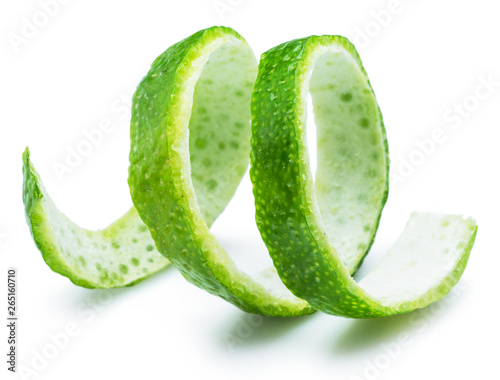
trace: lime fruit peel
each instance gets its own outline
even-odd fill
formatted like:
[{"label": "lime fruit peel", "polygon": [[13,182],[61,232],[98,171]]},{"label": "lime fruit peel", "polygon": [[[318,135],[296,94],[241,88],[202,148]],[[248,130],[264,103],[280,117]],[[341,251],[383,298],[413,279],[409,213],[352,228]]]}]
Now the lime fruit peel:
[{"label": "lime fruit peel", "polygon": [[150,233],[133,208],[118,220],[102,231],[92,231],[81,228],[73,222],[56,207],[44,188],[39,176],[30,160],[30,153],[27,148],[23,155],[23,199],[25,206],[26,219],[31,231],[32,236],[46,263],[53,271],[65,276],[77,285],[88,288],[113,288],[133,285],[167,266],[169,262],[155,249]]},{"label": "lime fruit peel", "polygon": [[[351,276],[362,261],[373,241],[388,192],[388,148],[381,114],[368,78],[356,50],[347,39],[337,36],[312,36],[279,45],[263,54],[252,98],[251,178],[254,188],[257,224],[280,277],[293,294],[308,301],[314,308],[330,314],[355,318],[378,317],[407,312],[427,305],[443,297],[458,281],[466,265],[477,229],[475,221],[457,216],[414,213],[400,239],[372,272],[358,285]],[[306,138],[306,100],[311,93],[317,128],[318,164],[315,182],[310,169]]]},{"label": "lime fruit peel", "polygon": [[[134,206],[126,215],[103,231],[88,231],[77,226],[58,210],[47,195],[26,151],[24,155],[24,182],[23,195],[28,223],[35,241],[49,267],[79,285],[92,288],[102,288],[132,285],[168,265],[169,261],[191,282],[249,312],[272,316],[292,316],[310,314],[317,308],[327,313],[356,318],[368,318],[407,312],[424,306],[444,296],[460,278],[472,247],[477,227],[472,220],[450,215],[413,214],[402,236],[374,270],[358,284],[352,278],[372,244],[388,192],[388,148],[381,114],[369,81],[354,47],[344,38],[336,36],[314,36],[285,43],[264,53],[258,68],[252,51],[242,37],[230,28],[214,27],[200,31],[172,46],[155,60],[133,96],[129,184]],[[229,202],[247,168],[249,154],[252,162],[251,174],[256,202],[256,218],[258,226],[276,267],[251,276],[238,269],[220,243],[209,231],[209,227]],[[310,171],[306,140],[306,97],[309,92],[312,96],[318,134],[318,168],[315,182]]]},{"label": "lime fruit peel", "polygon": [[[142,221],[134,207],[120,219],[102,231],[89,231],[78,226],[57,209],[45,190],[38,174],[30,161],[30,153],[27,148],[23,156],[23,196],[26,218],[35,242],[46,262],[52,270],[67,277],[75,284],[89,288],[109,288],[133,285],[167,266],[170,262],[156,250],[155,244],[147,227]],[[211,224],[230,200],[248,166],[250,130],[250,95],[257,68],[253,53],[249,50],[232,49],[228,43],[229,49],[218,49],[213,59],[219,61],[220,65],[208,65],[205,80],[201,81],[194,99],[176,98],[183,103],[182,109],[175,110],[170,116],[177,117],[191,111],[189,104],[194,103],[191,120],[192,150],[198,153],[189,157],[193,170],[192,181],[198,189],[198,201],[202,206],[206,223]],[[199,52],[192,48],[206,32],[201,31],[170,48],[153,63],[152,67],[164,67],[167,59],[169,64],[168,72],[158,72],[159,78],[170,89],[156,88],[151,94],[145,93],[141,105],[151,110],[150,102],[163,102],[173,95],[172,89],[178,85],[175,75],[186,70],[191,58],[193,64]],[[235,32],[228,29],[212,28],[211,33],[235,37]],[[227,87],[211,81],[228,76]],[[151,77],[147,77],[140,83],[144,88],[149,80],[154,82],[156,74],[151,73]],[[165,109],[154,108],[158,112],[148,120],[165,115]],[[188,55],[184,60],[174,57],[181,49]],[[223,129],[214,140],[214,133],[229,122],[232,127]],[[146,154],[152,156],[160,150],[149,146]],[[199,75],[204,67],[203,61],[197,60]],[[224,38],[215,38],[209,43],[220,44]],[[227,66],[225,59],[238,61]],[[178,59],[174,68],[171,59]],[[243,51],[245,55],[239,58],[238,54]],[[178,247],[175,242],[175,236],[171,245]],[[232,75],[240,75],[234,81]],[[135,111],[140,106],[136,101]],[[212,171],[217,171],[216,175],[211,175]],[[182,96],[190,96],[186,92]]]},{"label": "lime fruit peel", "polygon": [[292,316],[313,313],[308,303],[293,296],[283,285],[272,268],[254,277],[239,270],[221,244],[209,231],[209,226],[234,193],[248,165],[250,146],[250,99],[257,72],[257,64],[253,52],[243,38],[233,30],[225,27],[214,27],[199,32],[171,47],[154,62],[149,72],[139,85],[133,99],[131,129],[131,143],[129,183],[133,201],[142,219],[149,228],[160,252],[165,255],[187,280],[249,312],[275,316]]}]

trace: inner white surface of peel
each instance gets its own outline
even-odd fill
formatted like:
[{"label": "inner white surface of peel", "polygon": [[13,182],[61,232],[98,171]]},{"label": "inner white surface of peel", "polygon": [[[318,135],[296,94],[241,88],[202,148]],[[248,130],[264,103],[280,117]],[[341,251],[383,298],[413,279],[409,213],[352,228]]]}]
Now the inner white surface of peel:
[{"label": "inner white surface of peel", "polygon": [[471,238],[474,228],[474,222],[455,215],[441,215],[426,213],[413,213],[402,235],[377,265],[359,284],[364,290],[387,306],[394,306],[402,302],[416,300],[441,284],[455,269],[464,252],[464,248]]},{"label": "inner white surface of peel", "polygon": [[[318,223],[325,232],[349,272],[352,273],[365,253],[373,235],[377,223],[386,185],[386,166],[381,123],[375,98],[366,78],[354,58],[343,47],[333,45],[316,47],[308,56],[308,70],[304,79],[302,93],[311,93],[313,103],[317,133],[317,171],[314,179],[315,189],[312,195]],[[347,102],[340,99],[345,93],[350,97]],[[359,125],[361,120],[365,120],[367,124],[364,128]],[[370,178],[366,172],[374,173]],[[307,159],[313,161],[308,153]]]}]

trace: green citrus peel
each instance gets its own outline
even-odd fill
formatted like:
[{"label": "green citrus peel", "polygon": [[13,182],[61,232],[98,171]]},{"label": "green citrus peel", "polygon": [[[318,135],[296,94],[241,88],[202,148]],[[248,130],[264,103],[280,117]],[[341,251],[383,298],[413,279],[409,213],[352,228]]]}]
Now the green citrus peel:
[{"label": "green citrus peel", "polygon": [[147,228],[138,216],[134,207],[118,220],[102,231],[89,231],[78,226],[56,208],[46,191],[30,160],[30,153],[27,148],[23,155],[23,200],[25,205],[26,219],[35,242],[48,266],[55,272],[67,277],[77,285],[89,288],[113,288],[133,285],[167,266],[169,262],[155,249],[153,241]]},{"label": "green citrus peel", "polygon": [[[312,313],[316,309],[332,314],[357,318],[377,317],[406,312],[422,307],[443,297],[459,279],[465,267],[476,233],[476,223],[457,216],[414,213],[398,241],[377,266],[359,284],[351,277],[359,267],[373,242],[388,192],[388,150],[381,114],[365,71],[354,48],[346,39],[336,36],[310,37],[285,43],[264,53],[258,67],[251,49],[242,37],[229,27],[214,27],[202,30],[172,46],[156,59],[133,95],[129,184],[134,206],[127,214],[103,231],[88,231],[77,226],[59,211],[47,195],[30,161],[28,149],[24,155],[24,180],[23,195],[27,219],[34,239],[50,269],[67,277],[77,285],[94,288],[105,288],[131,285],[162,269],[171,262],[187,280],[249,312],[272,316],[294,316]],[[276,267],[252,276],[238,269],[209,227],[229,202],[248,166],[250,155],[257,224]],[[306,98],[311,93],[318,132],[318,166],[314,182],[310,169],[306,140]]]},{"label": "green citrus peel", "polygon": [[143,220],[149,228],[158,248],[189,281],[213,294],[218,295],[246,311],[268,315],[290,316],[311,313],[313,309],[306,302],[295,297],[279,281],[273,281],[276,272],[266,271],[257,279],[239,270],[220,243],[209,231],[208,226],[225,206],[212,201],[216,194],[227,202],[234,192],[247,168],[250,149],[250,99],[257,72],[257,63],[249,46],[237,33],[230,29],[217,27],[201,31],[173,46],[157,59],[149,72],[139,85],[133,99],[129,183],[134,204]]},{"label": "green citrus peel", "polygon": [[[459,279],[464,269],[475,238],[476,228],[474,221],[455,216],[424,214],[413,214],[402,236],[381,262],[359,285],[351,277],[372,244],[388,189],[388,151],[382,117],[366,73],[354,48],[346,39],[338,36],[314,36],[281,44],[262,55],[252,99],[252,134],[251,177],[254,188],[257,224],[278,272],[285,285],[297,296],[308,301],[313,307],[326,313],[355,318],[378,317],[407,312],[427,305],[443,297]],[[317,128],[318,166],[314,183],[310,169],[306,140],[306,99],[311,93]]]}]

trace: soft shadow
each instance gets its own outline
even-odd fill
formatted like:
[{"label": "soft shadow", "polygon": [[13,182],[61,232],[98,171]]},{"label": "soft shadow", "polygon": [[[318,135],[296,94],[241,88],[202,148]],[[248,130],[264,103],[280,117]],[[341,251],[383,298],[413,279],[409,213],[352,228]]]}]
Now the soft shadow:
[{"label": "soft shadow", "polygon": [[100,289],[89,289],[77,286],[68,281],[67,288],[62,292],[66,294],[59,294],[50,301],[58,304],[53,306],[57,308],[61,307],[61,299],[65,300],[63,307],[68,310],[80,314],[84,314],[86,310],[91,309],[100,310],[110,305],[128,293],[149,286],[153,283],[160,281],[162,277],[170,273],[174,272],[172,264],[137,283],[132,285],[120,288]]},{"label": "soft shadow", "polygon": [[332,350],[337,354],[347,354],[379,345],[388,341],[393,341],[401,337],[403,333],[409,334],[410,336],[426,329],[438,320],[445,318],[450,318],[454,308],[461,300],[453,291],[442,299],[422,309],[419,309],[409,313],[383,318],[352,320],[349,327],[338,336],[333,343]]},{"label": "soft shadow", "polygon": [[304,316],[287,318],[285,317],[266,317],[259,315],[250,314],[243,312],[238,312],[233,321],[224,325],[227,326],[220,335],[222,344],[231,350],[238,346],[241,347],[259,345],[264,345],[272,341],[279,339],[293,330],[313,319],[316,314]]},{"label": "soft shadow", "polygon": [[363,349],[380,344],[385,341],[393,339],[404,331],[411,329],[412,324],[411,322],[412,318],[411,313],[382,318],[359,320],[352,320],[349,326],[334,342],[333,351],[337,353],[345,353],[356,352]]}]

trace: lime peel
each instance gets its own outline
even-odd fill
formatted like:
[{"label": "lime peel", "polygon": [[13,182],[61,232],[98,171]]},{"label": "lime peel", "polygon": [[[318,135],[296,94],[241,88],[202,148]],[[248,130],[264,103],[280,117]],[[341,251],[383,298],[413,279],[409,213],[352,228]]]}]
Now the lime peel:
[{"label": "lime peel", "polygon": [[166,267],[169,263],[155,248],[148,230],[137,214],[136,210],[132,208],[118,220],[102,231],[91,231],[80,227],[73,222],[56,207],[44,188],[39,176],[31,162],[29,148],[23,153],[23,200],[25,205],[26,219],[35,242],[48,266],[55,272],[67,277],[77,285],[88,288],[113,288],[133,285]]},{"label": "lime peel", "polygon": [[[132,146],[130,156],[129,183],[133,201],[142,219],[149,227],[158,248],[189,281],[213,294],[217,295],[248,312],[277,316],[291,316],[308,314],[314,311],[307,302],[293,296],[282,284],[274,271],[267,271],[259,277],[265,281],[258,282],[259,276],[252,277],[238,269],[220,243],[210,232],[208,227],[223,207],[210,200],[215,190],[229,201],[247,168],[250,148],[250,98],[257,71],[257,64],[252,51],[243,38],[230,28],[214,27],[199,32],[171,47],[154,62],[149,72],[139,85],[133,99],[131,130]],[[209,169],[198,161],[204,156],[211,160]],[[203,142],[198,141],[201,134],[208,136]],[[227,140],[230,135],[233,142]]]},{"label": "lime peel", "polygon": [[[378,266],[358,285],[351,276],[355,272],[371,246],[388,193],[388,149],[382,117],[369,81],[355,48],[347,39],[339,36],[312,36],[281,44],[263,54],[252,99],[252,130],[251,177],[254,188],[257,224],[279,275],[285,284],[297,297],[307,300],[313,307],[326,313],[353,318],[372,318],[407,312],[427,305],[443,297],[459,279],[464,269],[478,229],[474,221],[456,216],[414,213],[400,239]],[[305,128],[306,124],[307,95],[312,95],[318,139],[318,167],[314,184],[310,170]]]},{"label": "lime peel", "polygon": [[[477,231],[476,222],[455,215],[413,214],[400,238],[380,262],[359,284],[352,278],[372,245],[387,197],[389,165],[387,139],[381,114],[374,93],[356,50],[348,40],[339,36],[313,36],[284,43],[264,53],[258,67],[252,51],[244,39],[231,28],[213,27],[200,31],[172,46],[156,59],[134,94],[132,110],[129,185],[134,207],[117,221],[102,231],[90,231],[79,227],[58,210],[46,192],[26,150],[23,156],[23,197],[27,221],[36,244],[49,267],[78,285],[90,288],[107,288],[133,285],[172,263],[188,281],[248,312],[272,316],[295,316],[313,313],[316,309],[331,314],[355,318],[372,318],[408,312],[440,299],[455,285],[464,271]],[[249,155],[256,208],[256,221],[275,266],[251,277],[238,268],[209,228],[233,196],[248,166]],[[306,98],[311,93],[318,132],[318,165],[315,182],[310,170],[306,136]]]}]

